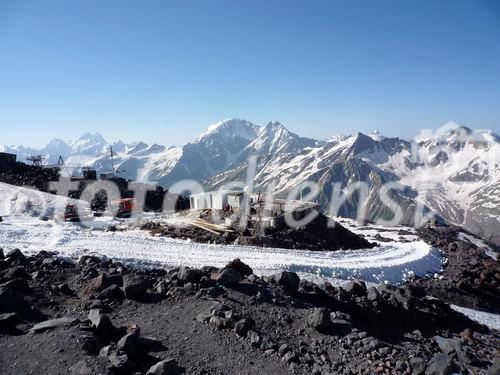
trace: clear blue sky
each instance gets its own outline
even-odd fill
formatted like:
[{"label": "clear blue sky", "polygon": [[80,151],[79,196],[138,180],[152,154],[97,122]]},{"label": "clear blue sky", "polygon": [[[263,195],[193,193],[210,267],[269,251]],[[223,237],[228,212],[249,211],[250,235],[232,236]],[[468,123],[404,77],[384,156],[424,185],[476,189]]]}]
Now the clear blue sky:
[{"label": "clear blue sky", "polygon": [[75,138],[85,131],[98,131],[110,140],[142,140],[167,144],[180,144],[192,140],[211,123],[230,117],[239,117],[261,124],[278,119],[298,134],[320,138],[335,134],[378,129],[385,135],[411,137],[421,128],[436,128],[450,120],[475,128],[500,129],[500,1],[491,0],[347,1],[238,0],[86,1],[0,0],[0,142],[21,143],[37,146],[54,137]]}]

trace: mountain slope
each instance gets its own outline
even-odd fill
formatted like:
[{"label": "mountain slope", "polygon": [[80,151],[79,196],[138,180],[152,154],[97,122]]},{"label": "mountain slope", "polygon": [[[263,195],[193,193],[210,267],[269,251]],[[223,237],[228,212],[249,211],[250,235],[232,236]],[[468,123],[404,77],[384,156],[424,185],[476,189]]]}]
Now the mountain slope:
[{"label": "mountain slope", "polygon": [[[232,118],[213,124],[197,139],[180,147],[168,147],[158,144],[149,145],[142,142],[127,144],[120,142],[113,143],[114,167],[118,174],[126,178],[143,181],[156,181],[167,189],[180,180],[195,180],[212,189],[226,187],[235,181],[247,183],[247,167],[251,156],[255,156],[256,168],[252,190],[269,190],[284,198],[306,181],[315,182],[319,186],[318,202],[323,210],[330,210],[335,187],[348,196],[337,212],[343,216],[356,217],[362,200],[368,218],[374,220],[400,218],[402,224],[413,224],[419,221],[418,212],[434,211],[437,216],[449,222],[464,226],[488,239],[500,242],[500,191],[499,172],[500,138],[493,133],[477,132],[465,127],[455,127],[445,132],[412,142],[394,138],[387,138],[377,132],[367,135],[360,133],[349,136],[335,136],[325,143],[295,135],[279,122],[271,122],[262,128],[245,120]],[[49,164],[56,163],[60,154],[68,165],[95,167],[100,172],[109,172],[112,168],[108,143],[98,134],[87,133],[73,143],[55,139],[40,151],[20,146],[0,146],[0,150],[16,153],[22,162],[29,154],[43,154]],[[387,197],[399,205],[401,210],[390,209],[381,199],[386,183],[391,184]],[[348,187],[361,183],[366,189],[347,194]]]}]

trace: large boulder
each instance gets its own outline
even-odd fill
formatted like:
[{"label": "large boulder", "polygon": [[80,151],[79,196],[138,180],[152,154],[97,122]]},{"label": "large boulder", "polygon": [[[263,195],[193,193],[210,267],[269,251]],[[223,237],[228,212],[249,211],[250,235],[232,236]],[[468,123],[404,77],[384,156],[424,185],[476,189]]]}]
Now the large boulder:
[{"label": "large boulder", "polygon": [[292,272],[284,271],[274,276],[274,278],[275,282],[285,290],[291,293],[297,293],[300,283],[300,279],[299,277],[296,273]]},{"label": "large boulder", "polygon": [[496,375],[500,374],[500,355],[497,355],[494,359],[492,365],[488,368],[487,373],[487,375]]},{"label": "large boulder", "polygon": [[232,287],[238,285],[241,279],[241,275],[240,272],[235,269],[230,268],[226,268],[218,275],[217,279],[217,283],[226,287]]},{"label": "large boulder", "polygon": [[100,292],[96,295],[96,299],[102,300],[115,301],[122,301],[125,297],[125,295],[121,288],[117,285],[113,284]]},{"label": "large boulder", "polygon": [[148,289],[151,285],[151,281],[147,278],[143,276],[137,275],[126,275],[124,282],[124,290],[125,296],[129,299],[136,300],[142,298],[146,293]]},{"label": "large boulder", "polygon": [[199,283],[201,279],[204,275],[202,271],[195,269],[187,267],[181,267],[177,275],[178,279],[184,282]]},{"label": "large boulder", "polygon": [[11,312],[16,312],[20,310],[23,304],[24,300],[24,294],[17,290],[5,287],[0,287],[0,312],[8,313]]},{"label": "large boulder", "polygon": [[413,371],[413,375],[420,375],[424,374],[426,367],[427,367],[425,359],[424,359],[420,357],[412,357],[410,360],[410,366]]},{"label": "large boulder", "polygon": [[0,284],[0,287],[10,288],[24,293],[28,293],[32,290],[31,289],[26,279],[20,278],[16,278],[8,281],[4,283]]},{"label": "large boulder", "polygon": [[12,250],[11,250],[5,254],[5,259],[10,262],[12,263],[17,261],[18,263],[22,264],[26,263],[26,258],[22,252],[18,249],[14,249]]},{"label": "large boulder", "polygon": [[365,283],[363,281],[359,280],[355,280],[346,284],[344,288],[346,292],[352,295],[360,297],[365,296],[366,296],[367,292],[367,288]]},{"label": "large boulder", "polygon": [[5,314],[0,314],[0,332],[10,330],[14,328],[21,320],[18,314],[16,313],[3,313]]},{"label": "large boulder", "polygon": [[109,276],[103,273],[96,277],[91,280],[84,289],[84,293],[88,295],[98,293],[113,285],[120,287],[123,285],[123,279],[121,275],[113,275]]},{"label": "large boulder", "polygon": [[238,257],[227,264],[224,268],[230,268],[238,271],[243,277],[246,276],[253,274],[253,271],[251,267],[244,263],[243,263]]},{"label": "large boulder", "polygon": [[1,278],[4,280],[10,280],[19,278],[26,279],[30,279],[30,276],[23,268],[19,266],[13,266],[1,272]]},{"label": "large boulder", "polygon": [[424,375],[450,375],[454,372],[455,366],[452,357],[445,353],[439,353],[434,355],[434,356],[428,364]]}]

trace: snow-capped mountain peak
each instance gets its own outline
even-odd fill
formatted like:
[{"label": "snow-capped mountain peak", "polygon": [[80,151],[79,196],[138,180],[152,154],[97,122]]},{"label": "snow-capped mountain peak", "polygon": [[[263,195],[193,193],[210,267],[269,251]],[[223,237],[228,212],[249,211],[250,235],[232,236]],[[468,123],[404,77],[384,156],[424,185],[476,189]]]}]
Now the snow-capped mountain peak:
[{"label": "snow-capped mountain peak", "polygon": [[233,138],[237,137],[251,141],[256,137],[260,127],[246,120],[234,118],[230,118],[216,123],[208,126],[207,130],[198,137],[197,142],[201,141],[205,139],[215,137],[213,136],[229,137]]},{"label": "snow-capped mountain peak", "polygon": [[78,140],[71,144],[72,152],[80,154],[91,155],[93,156],[103,151],[103,150],[108,144],[104,138],[98,133],[84,133]]},{"label": "snow-capped mountain peak", "polygon": [[68,155],[71,153],[72,149],[68,142],[65,141],[58,138],[55,138],[50,141],[41,151],[42,155]]}]

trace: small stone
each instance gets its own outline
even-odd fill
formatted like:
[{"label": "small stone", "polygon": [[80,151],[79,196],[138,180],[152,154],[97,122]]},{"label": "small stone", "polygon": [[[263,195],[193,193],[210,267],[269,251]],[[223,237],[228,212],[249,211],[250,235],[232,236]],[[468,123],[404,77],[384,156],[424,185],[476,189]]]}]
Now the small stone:
[{"label": "small stone", "polygon": [[245,318],[238,321],[234,324],[234,330],[238,336],[245,337],[247,336],[247,333],[249,329],[253,328],[253,321],[250,319]]},{"label": "small stone", "polygon": [[82,360],[73,365],[69,370],[71,375],[92,375],[92,370],[89,366],[87,362],[88,361]]},{"label": "small stone", "polygon": [[112,323],[110,318],[106,315],[101,313],[98,309],[91,309],[88,315],[88,318],[93,326],[99,333],[104,334],[110,333],[114,332],[115,328]]},{"label": "small stone", "polygon": [[113,371],[120,373],[124,373],[129,369],[130,365],[129,359],[127,355],[127,354],[118,355],[117,353],[113,353],[108,356],[108,359],[110,363],[110,369]]},{"label": "small stone", "polygon": [[202,313],[198,314],[196,319],[198,322],[205,323],[209,322],[213,314],[209,312],[200,312]]},{"label": "small stone", "polygon": [[252,330],[248,330],[247,335],[247,336],[250,340],[251,345],[254,347],[259,347],[261,343],[262,339],[259,335],[259,334]]},{"label": "small stone", "polygon": [[173,359],[166,359],[154,365],[148,370],[147,375],[178,375],[180,374],[180,370],[175,360]]},{"label": "small stone", "polygon": [[261,341],[260,348],[261,350],[266,351],[272,349],[274,349],[275,345],[273,341],[267,336],[264,336]]},{"label": "small stone", "polygon": [[138,353],[138,341],[139,335],[137,332],[133,332],[127,334],[121,338],[118,342],[116,346],[118,350],[120,350],[124,352],[132,358],[137,357]]},{"label": "small stone", "polygon": [[379,297],[379,295],[378,291],[375,287],[371,287],[367,289],[367,299],[372,302],[377,301]]},{"label": "small stone", "polygon": [[280,356],[282,356],[286,353],[290,351],[291,351],[291,347],[287,344],[282,344],[279,348],[278,353],[279,351]]},{"label": "small stone", "polygon": [[85,334],[79,336],[78,341],[82,348],[83,349],[90,354],[97,354],[98,350],[98,340],[96,336],[92,334]]},{"label": "small stone", "polygon": [[100,351],[99,352],[99,356],[104,357],[110,356],[112,347],[111,345],[107,345],[107,346],[102,347]]},{"label": "small stone", "polygon": [[314,308],[311,312],[309,316],[308,324],[313,328],[319,331],[326,330],[330,325],[330,312],[328,309],[324,308]]},{"label": "small stone", "polygon": [[289,364],[292,363],[299,363],[299,360],[296,354],[292,351],[289,351],[285,353],[282,358],[283,361]]}]

